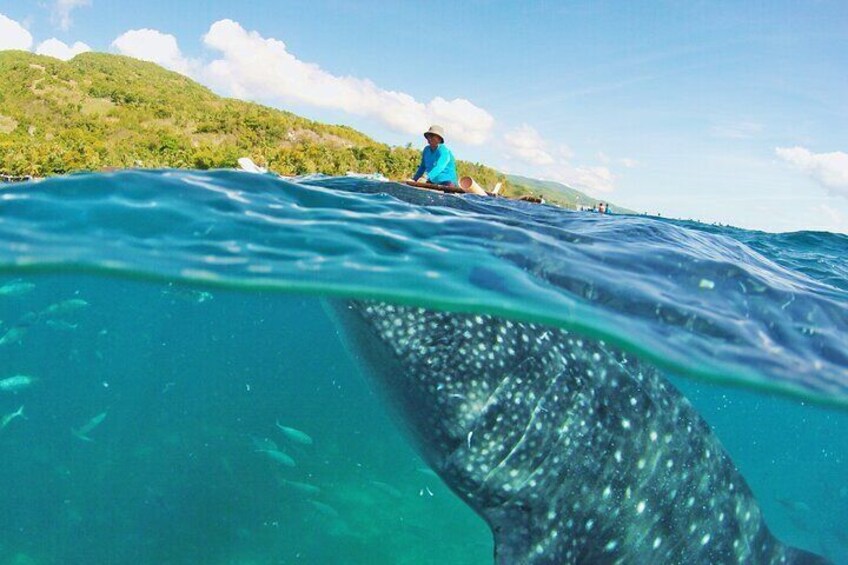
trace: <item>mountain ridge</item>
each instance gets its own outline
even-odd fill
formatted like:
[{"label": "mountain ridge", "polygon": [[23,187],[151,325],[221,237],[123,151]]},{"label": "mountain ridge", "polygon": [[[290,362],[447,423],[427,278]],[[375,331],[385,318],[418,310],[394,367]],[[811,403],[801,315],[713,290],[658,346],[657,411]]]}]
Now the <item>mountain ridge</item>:
[{"label": "mountain ridge", "polygon": [[513,186],[522,186],[541,194],[548,194],[550,199],[562,198],[571,203],[575,209],[580,209],[593,208],[600,202],[605,202],[612,207],[612,211],[619,213],[637,213],[633,211],[610,203],[604,199],[590,196],[570,186],[560,182],[533,178],[515,174],[507,174],[506,178]]}]

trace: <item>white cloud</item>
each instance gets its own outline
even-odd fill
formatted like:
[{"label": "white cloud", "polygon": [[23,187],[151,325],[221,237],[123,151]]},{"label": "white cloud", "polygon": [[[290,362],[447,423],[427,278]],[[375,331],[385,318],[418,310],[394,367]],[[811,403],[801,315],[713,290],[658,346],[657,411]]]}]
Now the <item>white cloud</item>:
[{"label": "white cloud", "polygon": [[594,191],[608,193],[614,190],[615,175],[607,167],[599,166],[592,167],[577,167],[570,171],[565,172],[564,178],[572,180],[568,181],[575,186],[582,187]]},{"label": "white cloud", "polygon": [[618,160],[620,164],[627,168],[633,168],[637,166],[638,165],[638,161],[634,159],[630,158],[622,158]]},{"label": "white cloud", "polygon": [[573,158],[575,155],[572,149],[568,145],[562,144],[557,147],[556,154],[562,159],[569,160]]},{"label": "white cloud", "polygon": [[495,119],[487,112],[465,99],[448,100],[438,97],[425,104],[406,93],[382,89],[368,79],[333,75],[315,64],[302,61],[288,51],[285,43],[276,39],[262,37],[258,32],[248,32],[236,22],[227,19],[214,22],[203,39],[206,46],[221,53],[221,58],[212,61],[204,70],[204,77],[207,82],[235,96],[252,99],[292,101],[327,108],[337,109],[353,114],[375,118],[394,130],[406,133],[421,133],[434,123],[444,126],[448,141],[454,139],[473,144],[483,143],[489,137]]},{"label": "white cloud", "polygon": [[494,117],[486,111],[467,100],[459,98],[448,101],[441,97],[435,97],[427,106],[427,122],[441,124],[449,130],[454,130],[454,135],[466,142],[472,144],[481,144],[486,141],[494,124]]},{"label": "white cloud", "polygon": [[71,59],[78,54],[85,52],[91,51],[91,48],[85,43],[77,41],[71,47],[56,38],[51,38],[40,43],[36,49],[36,54],[51,56],[66,61]]},{"label": "white cloud", "polygon": [[[0,50],[12,49],[31,50],[33,43],[32,35],[19,23],[0,13]],[[75,42],[71,47],[54,37],[38,44],[36,54],[51,56],[63,60],[69,60],[77,54],[92,50],[89,46],[81,42]]]},{"label": "white cloud", "polygon": [[31,48],[33,41],[32,35],[20,24],[16,21],[11,19],[0,13],[0,50],[6,50],[15,49],[28,50]]},{"label": "white cloud", "polygon": [[562,162],[547,170],[545,174],[546,178],[557,181],[572,187],[595,193],[608,193],[614,190],[616,177],[609,168],[602,166],[574,166],[566,162]]},{"label": "white cloud", "polygon": [[837,194],[848,197],[848,153],[838,151],[827,153],[813,153],[804,147],[794,147],[790,148],[775,148],[777,156],[809,176],[821,185]]},{"label": "white cloud", "polygon": [[192,75],[198,66],[195,62],[183,56],[180,50],[175,36],[162,33],[156,30],[146,28],[127,31],[113,41],[112,46],[121,54],[144,60],[153,62],[171,70],[187,75]]},{"label": "white cloud", "polygon": [[[567,145],[560,145],[553,149],[534,128],[527,124],[522,125],[508,132],[504,140],[507,155],[531,166],[529,175],[562,183],[572,187],[595,193],[605,193],[613,191],[616,177],[607,166],[594,166],[574,165],[571,161],[575,155]],[[596,157],[602,165],[610,165],[614,160],[603,152],[597,152]],[[620,163],[636,163],[632,159],[621,159]]]},{"label": "white cloud", "polygon": [[375,118],[396,131],[419,134],[433,124],[444,126],[448,141],[457,140],[477,145],[487,140],[495,119],[487,112],[465,99],[447,100],[439,96],[425,104],[402,92],[383,90],[368,79],[334,76],[316,65],[301,61],[287,51],[284,42],[271,38],[267,39],[254,32],[248,32],[231,19],[213,23],[203,40],[207,46],[222,53],[222,57],[204,65],[183,55],[175,36],[151,29],[130,30],[115,39],[112,45],[119,53],[140,59],[151,61],[170,69],[195,78],[206,84],[238,98],[273,101],[293,101]]},{"label": "white cloud", "polygon": [[547,150],[546,143],[538,132],[533,128],[527,124],[522,125],[507,133],[505,140],[509,154],[527,163],[535,165],[548,165],[552,164],[556,161]]},{"label": "white cloud", "polygon": [[52,8],[52,19],[62,30],[67,31],[71,26],[73,22],[71,16],[71,12],[77,8],[91,5],[91,0],[56,0],[56,1]]}]

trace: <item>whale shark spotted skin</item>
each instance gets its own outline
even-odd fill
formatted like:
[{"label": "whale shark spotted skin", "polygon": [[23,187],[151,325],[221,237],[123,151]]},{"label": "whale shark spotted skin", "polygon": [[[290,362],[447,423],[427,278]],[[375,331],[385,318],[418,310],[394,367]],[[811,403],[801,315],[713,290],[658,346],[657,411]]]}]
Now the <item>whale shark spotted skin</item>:
[{"label": "whale shark spotted skin", "polygon": [[751,491],[717,439],[686,399],[652,368],[601,341],[589,340],[563,330],[483,315],[464,315],[368,301],[333,301],[332,309],[352,350],[390,400],[426,460],[452,490],[486,520],[493,532],[497,564],[609,563],[826,563],[823,558],[785,545],[771,535]]}]

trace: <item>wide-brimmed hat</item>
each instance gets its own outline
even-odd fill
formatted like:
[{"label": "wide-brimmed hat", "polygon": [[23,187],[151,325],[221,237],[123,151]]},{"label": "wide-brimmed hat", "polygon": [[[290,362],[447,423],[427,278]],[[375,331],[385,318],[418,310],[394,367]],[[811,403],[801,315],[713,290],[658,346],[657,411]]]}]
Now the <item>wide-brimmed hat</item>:
[{"label": "wide-brimmed hat", "polygon": [[430,135],[436,135],[440,137],[443,144],[445,140],[443,127],[436,125],[432,125],[427,132],[423,134],[425,138],[429,138]]}]

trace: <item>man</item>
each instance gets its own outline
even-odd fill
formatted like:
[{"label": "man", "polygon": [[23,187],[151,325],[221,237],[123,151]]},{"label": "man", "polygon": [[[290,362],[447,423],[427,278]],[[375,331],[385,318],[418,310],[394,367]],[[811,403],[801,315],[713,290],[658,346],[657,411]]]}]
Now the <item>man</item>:
[{"label": "man", "polygon": [[428,146],[423,149],[421,162],[412,180],[445,186],[456,186],[457,182],[456,161],[451,151],[444,143],[444,131],[442,127],[433,124],[424,135],[428,142]]}]

